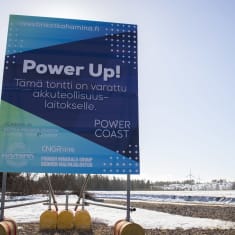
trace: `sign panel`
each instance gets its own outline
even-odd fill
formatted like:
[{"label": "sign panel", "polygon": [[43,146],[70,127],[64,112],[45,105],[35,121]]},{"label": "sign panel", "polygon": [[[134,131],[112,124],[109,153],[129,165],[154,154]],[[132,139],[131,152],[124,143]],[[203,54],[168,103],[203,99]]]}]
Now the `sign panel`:
[{"label": "sign panel", "polygon": [[10,19],[3,79],[3,84],[0,111],[0,171],[15,172],[99,173],[104,174],[139,174],[138,100],[137,61],[137,25],[127,24],[76,20],[14,15],[10,15]]}]

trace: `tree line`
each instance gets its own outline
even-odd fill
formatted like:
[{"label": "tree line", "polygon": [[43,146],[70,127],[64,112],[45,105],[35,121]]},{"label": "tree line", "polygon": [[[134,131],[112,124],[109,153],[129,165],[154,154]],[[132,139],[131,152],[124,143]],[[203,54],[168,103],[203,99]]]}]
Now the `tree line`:
[{"label": "tree line", "polygon": [[[49,188],[48,187],[47,179],[44,174],[22,173],[7,173],[7,192],[11,192],[11,194],[23,195],[43,193],[47,193]],[[79,192],[86,178],[86,175],[80,174],[50,174],[50,178],[52,186],[55,192],[58,193],[66,191]],[[126,190],[127,183],[125,178],[122,178],[114,176],[113,177],[106,175],[91,175],[89,178],[86,189],[87,191],[98,190],[109,191],[107,190],[115,191],[119,191]],[[175,184],[195,184],[195,182],[187,180],[182,182],[178,181],[160,181],[152,182],[148,180],[141,180],[131,179],[131,190],[163,190],[164,186]],[[2,173],[0,173],[0,189],[2,184]],[[235,182],[233,182],[231,189],[235,191]],[[215,180],[211,181],[214,182]]]},{"label": "tree line", "polygon": [[[30,194],[45,193],[48,191],[48,185],[46,176],[41,174],[25,173],[8,173],[7,178],[7,192],[11,192],[17,194],[26,195]],[[53,188],[55,192],[73,191],[75,192],[79,192],[86,178],[86,175],[80,174],[50,174],[49,176]],[[111,177],[106,175],[90,175],[87,185],[86,190],[104,190],[102,191],[111,190],[126,190],[126,180],[115,176]],[[131,182],[131,190],[151,190],[151,182],[148,180],[140,180],[132,179]],[[1,172],[0,177],[2,183],[2,174]]]}]

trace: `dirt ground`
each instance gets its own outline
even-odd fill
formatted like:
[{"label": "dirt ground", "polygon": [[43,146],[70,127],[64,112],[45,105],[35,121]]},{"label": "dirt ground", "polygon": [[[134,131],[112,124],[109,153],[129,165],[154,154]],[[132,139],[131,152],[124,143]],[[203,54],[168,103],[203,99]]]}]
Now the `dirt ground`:
[{"label": "dirt ground", "polygon": [[[18,235],[113,235],[113,231],[112,227],[108,227],[107,225],[99,223],[93,223],[92,228],[90,231],[62,231],[40,232],[39,229],[39,224],[37,223],[21,223],[23,224],[18,224]],[[179,229],[174,230],[158,229],[149,229],[145,230],[145,235],[235,235],[235,230],[223,230],[215,229],[211,230],[209,229],[205,230],[197,229],[191,229],[187,230]]]}]

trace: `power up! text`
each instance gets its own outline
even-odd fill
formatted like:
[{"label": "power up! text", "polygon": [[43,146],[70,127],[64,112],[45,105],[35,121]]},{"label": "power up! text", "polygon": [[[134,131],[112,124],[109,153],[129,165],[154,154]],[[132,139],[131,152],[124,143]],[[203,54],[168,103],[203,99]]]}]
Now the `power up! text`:
[{"label": "power up! text", "polygon": [[[81,76],[82,72],[86,70],[85,66],[78,65],[74,66],[74,65],[52,64],[45,64],[41,63],[39,64],[34,60],[24,60],[23,63],[23,73],[26,73],[35,72],[38,74],[60,75],[71,76]],[[108,81],[109,79],[116,78],[120,78],[120,65],[113,66],[115,67],[113,68],[109,67],[105,67],[101,64],[96,65],[92,63],[91,62],[88,66],[88,72],[91,77],[98,78],[103,78],[104,81]]]}]

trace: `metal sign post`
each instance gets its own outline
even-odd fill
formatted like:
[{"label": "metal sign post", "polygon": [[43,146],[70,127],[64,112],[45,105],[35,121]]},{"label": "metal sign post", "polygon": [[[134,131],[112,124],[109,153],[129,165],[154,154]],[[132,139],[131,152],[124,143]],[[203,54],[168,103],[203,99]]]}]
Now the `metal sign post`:
[{"label": "metal sign post", "polygon": [[126,210],[127,210],[126,220],[129,221],[130,221],[130,195],[131,185],[130,174],[127,174],[127,206]]},{"label": "metal sign post", "polygon": [[68,211],[69,197],[69,192],[67,190],[66,194],[66,198],[65,209],[66,210]]},{"label": "metal sign post", "polygon": [[4,214],[5,200],[6,186],[7,176],[7,172],[3,172],[2,181],[2,186],[1,201],[1,208],[0,221],[3,221],[4,219]]}]

